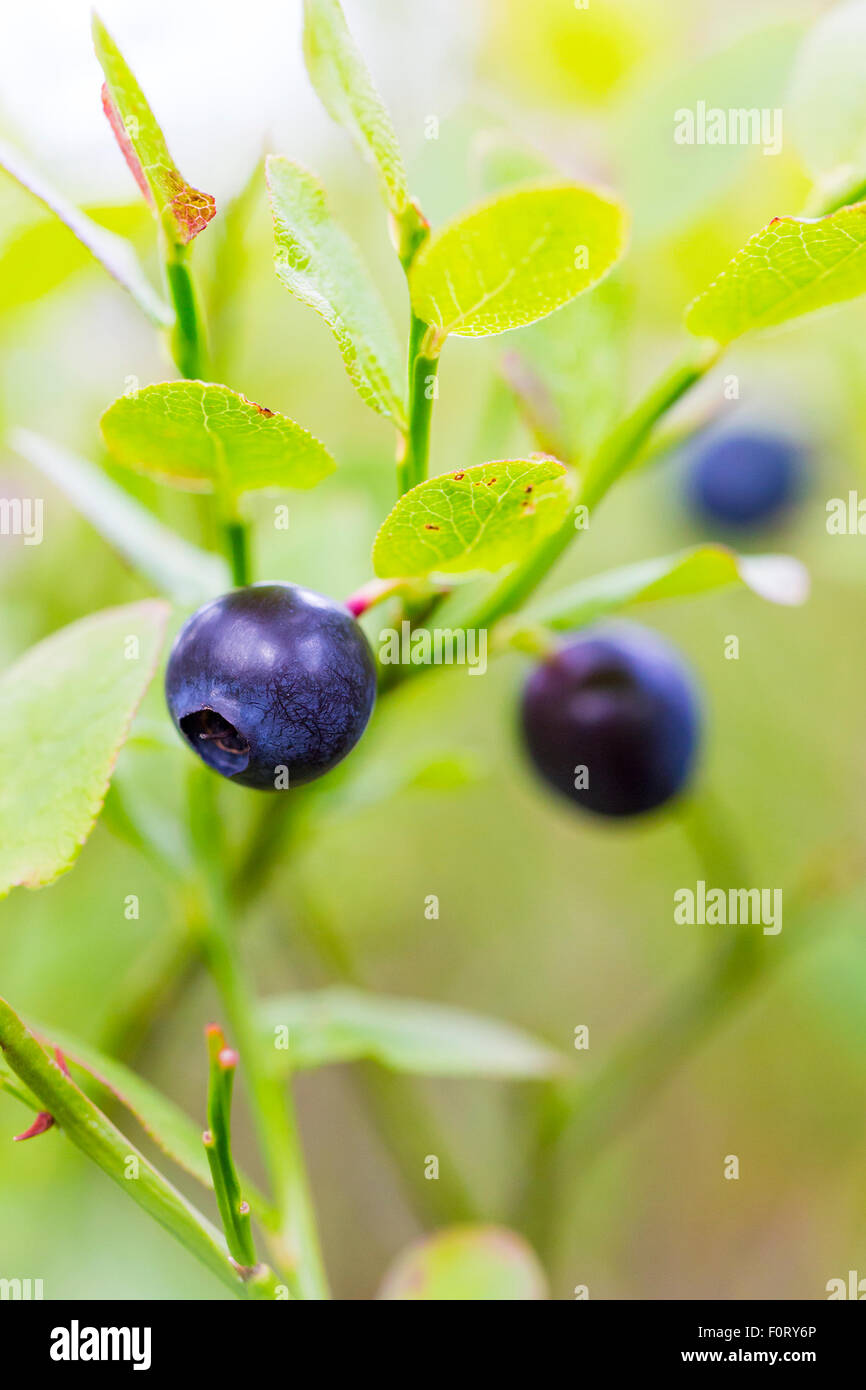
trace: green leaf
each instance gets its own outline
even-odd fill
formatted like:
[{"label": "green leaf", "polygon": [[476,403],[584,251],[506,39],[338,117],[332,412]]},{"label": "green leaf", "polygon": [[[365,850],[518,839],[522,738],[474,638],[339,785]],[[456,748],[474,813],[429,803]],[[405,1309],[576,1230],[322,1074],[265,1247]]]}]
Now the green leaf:
[{"label": "green leaf", "polygon": [[198,191],[185,181],[175,166],[160,128],[135,78],[99,17],[94,14],[92,25],[95,50],[106,79],[103,89],[103,107],[121,150],[141,191],[154,210],[168,236],[175,244],[185,245],[201,232],[217,211],[213,196]]},{"label": "green leaf", "polygon": [[585,625],[620,609],[649,602],[695,595],[740,584],[769,601],[794,607],[806,601],[809,589],[809,578],[804,566],[793,557],[782,555],[739,556],[721,545],[713,544],[699,546],[670,556],[654,559],[593,576],[565,589],[526,609],[517,623],[540,623],[558,630],[565,630]]},{"label": "green leaf", "polygon": [[[80,1071],[121,1104],[136,1121],[160,1151],[211,1191],[214,1186],[202,1142],[201,1129],[174,1102],[123,1064],[109,1057],[94,1046],[57,1028],[35,1024],[32,1029],[44,1048],[59,1047],[66,1061],[74,1071]],[[259,1213],[269,1214],[268,1205],[244,1178],[244,1193]]]},{"label": "green leaf", "polygon": [[[69,1140],[97,1165],[148,1214],[171,1233],[228,1287],[240,1297],[273,1297],[277,1282],[269,1270],[267,1280],[243,1282],[230,1259],[222,1235],[132,1144],[61,1069],[6,1002],[0,998],[0,1043],[5,1059],[18,1078],[29,1088]],[[130,1180],[130,1159],[136,1160],[136,1180]]]},{"label": "green leaf", "polygon": [[466,337],[490,335],[527,325],[551,313],[600,280],[617,260],[625,244],[625,217],[621,205],[587,188],[567,183],[534,184],[497,196],[433,234],[418,252],[409,275],[413,310],[420,319],[435,326],[438,343],[451,333]]},{"label": "green leaf", "polygon": [[349,30],[339,0],[304,0],[304,22],[303,45],[306,64],[312,85],[331,118],[346,129],[366,159],[375,167],[387,206],[398,218],[405,212],[409,198],[407,181],[400,148],[391,119]]},{"label": "green leaf", "polygon": [[445,1229],[419,1239],[397,1257],[385,1277],[379,1295],[379,1299],[405,1301],[537,1301],[549,1298],[546,1276],[537,1256],[521,1236],[503,1227],[466,1225]]},{"label": "green leaf", "polygon": [[834,6],[809,29],[796,56],[785,112],[793,140],[813,178],[828,182],[866,172],[866,90],[862,75],[866,66],[866,5],[860,0],[851,3]]},{"label": "green leaf", "polygon": [[28,461],[61,490],[76,509],[122,557],[166,595],[182,606],[197,605],[225,591],[231,585],[228,567],[220,556],[199,549],[165,526],[149,511],[114,483],[95,465],[28,430],[14,429],[9,436],[9,447]]},{"label": "green leaf", "polygon": [[[93,220],[47,183],[38,172],[32,169],[17,151],[0,141],[0,166],[60,220],[79,242],[130,295],[151,321],[160,327],[168,327],[173,321],[173,312],[149,282],[130,243]],[[66,254],[64,247],[58,250],[49,246],[48,253],[54,260]],[[4,274],[15,275],[15,265],[5,265]],[[51,272],[50,260],[43,274]],[[8,293],[4,286],[3,297],[4,301]]]},{"label": "green leaf", "polygon": [[267,161],[267,178],[274,219],[276,273],[282,284],[300,301],[315,310],[325,321],[335,338],[348,374],[363,400],[379,413],[392,418],[401,429],[405,426],[401,359],[393,328],[379,293],[370,278],[358,248],[329,213],[323,188],[312,174],[283,157],[270,156]]},{"label": "green leaf", "polygon": [[169,609],[162,601],[150,600],[94,614],[60,630],[31,649],[0,677],[0,858],[0,897],[16,886],[40,887],[49,884],[72,865],[93,826],[102,805],[119,749],[125,741],[133,715],[154,673]]},{"label": "green leaf", "polygon": [[517,1028],[455,1008],[427,1002],[372,995],[350,988],[334,988],[283,995],[262,1002],[261,1019],[273,1038],[275,1029],[288,1029],[289,1048],[275,1048],[275,1067],[280,1071],[372,1058],[389,1070],[437,1076],[531,1079],[559,1074],[564,1070],[564,1059],[557,1052]]},{"label": "green leaf", "polygon": [[426,480],[402,496],[380,528],[373,547],[374,572],[381,577],[461,574],[497,570],[515,561],[561,524],[572,500],[568,471],[554,459],[532,460],[520,459],[487,463]]},{"label": "green leaf", "polygon": [[775,218],[763,230],[753,235],[729,265],[687,309],[684,323],[691,333],[726,344],[749,331],[777,326],[794,318],[851,299],[866,291],[866,203],[858,203],[819,219],[789,217]]},{"label": "green leaf", "polygon": [[258,489],[311,488],[336,467],[333,458],[319,441],[291,419],[248,400],[226,386],[195,381],[175,381],[151,385],[117,399],[104,413],[100,423],[106,446],[118,464],[152,475],[173,486],[192,491],[215,491],[235,496]]}]

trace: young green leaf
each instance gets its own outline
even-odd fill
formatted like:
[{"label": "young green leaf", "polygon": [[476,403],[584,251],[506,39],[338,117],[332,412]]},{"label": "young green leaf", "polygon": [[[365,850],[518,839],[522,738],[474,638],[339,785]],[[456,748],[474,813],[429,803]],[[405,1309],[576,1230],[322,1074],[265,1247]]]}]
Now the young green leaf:
[{"label": "young green leaf", "polygon": [[304,0],[304,54],[311,82],[330,117],[346,129],[363,155],[376,169],[386,204],[398,219],[405,211],[409,200],[407,180],[399,145],[390,116],[350,32],[338,0]]},{"label": "young green leaf", "polygon": [[154,673],[169,609],[162,601],[148,600],[92,615],[57,632],[31,649],[0,677],[0,765],[5,769],[0,784],[0,897],[16,886],[40,887],[50,883],[71,866],[92,829],[104,799],[114,764],[136,709]]},{"label": "young green leaf", "polygon": [[567,183],[540,183],[500,194],[432,235],[416,255],[409,276],[412,306],[418,318],[434,326],[438,345],[450,332],[463,336],[487,336],[527,325],[551,313],[600,280],[619,258],[625,242],[625,217],[621,205],[587,188]]},{"label": "young green leaf", "polygon": [[797,55],[791,78],[786,114],[794,141],[813,177],[826,182],[858,174],[866,176],[866,88],[862,79],[866,60],[866,5],[860,0],[853,3],[835,5],[808,30]]},{"label": "young green leaf", "polygon": [[[0,1046],[13,1073],[32,1091],[66,1137],[136,1201],[152,1218],[162,1225],[239,1297],[256,1298],[275,1297],[277,1282],[272,1272],[263,1268],[260,1279],[243,1282],[229,1256],[222,1235],[130,1142],[95,1105],[49,1055],[4,999],[0,999]],[[134,1160],[135,1179],[130,1181],[130,1160]]]},{"label": "young green leaf", "polygon": [[95,50],[106,79],[103,89],[103,107],[119,146],[140,189],[158,217],[170,240],[179,245],[185,245],[201,232],[217,211],[213,196],[198,191],[185,181],[174,164],[159,126],[137,82],[116,45],[98,16],[93,14],[93,35]]},{"label": "young green leaf", "polygon": [[420,1238],[399,1255],[388,1270],[379,1293],[379,1299],[405,1301],[537,1301],[549,1298],[547,1282],[543,1269],[533,1250],[518,1234],[503,1227],[466,1225],[444,1229]]},{"label": "young green leaf", "polygon": [[172,486],[191,491],[215,491],[233,496],[260,489],[311,488],[336,467],[333,458],[319,441],[291,419],[255,403],[225,386],[197,381],[173,381],[151,385],[117,399],[104,413],[100,423],[106,446],[118,464],[156,476]]},{"label": "young green leaf", "polygon": [[288,1049],[276,1045],[273,1063],[278,1070],[292,1070],[368,1058],[391,1070],[426,1075],[512,1079],[534,1079],[562,1073],[566,1062],[558,1052],[517,1028],[455,1008],[420,1001],[373,995],[349,988],[333,988],[274,997],[265,1001],[260,1009],[263,1025],[272,1039],[287,1029]]},{"label": "young green leaf", "polygon": [[790,217],[776,218],[751,238],[707,289],[692,302],[685,314],[685,325],[695,336],[711,338],[724,345],[749,331],[777,326],[795,318],[853,298],[866,291],[866,203],[858,203],[817,219]]},{"label": "young green leaf", "polygon": [[79,242],[130,295],[151,321],[159,327],[167,327],[173,322],[173,312],[149,282],[130,243],[93,220],[47,183],[38,172],[31,168],[19,153],[0,141],[0,166],[60,220]]},{"label": "young green leaf", "polygon": [[520,459],[487,463],[425,480],[401,497],[380,528],[373,547],[373,568],[379,577],[461,574],[497,570],[514,562],[562,523],[572,499],[568,471],[554,459]]},{"label": "young green leaf", "polygon": [[543,624],[560,631],[582,626],[621,609],[649,602],[695,595],[742,583],[760,597],[782,605],[795,606],[805,602],[809,589],[809,574],[797,559],[783,555],[739,556],[722,545],[711,544],[595,575],[563,590],[527,608],[516,623]]},{"label": "young green leaf", "polygon": [[393,328],[379,293],[370,278],[357,247],[329,213],[323,188],[312,174],[283,157],[270,156],[267,161],[267,179],[274,219],[276,273],[282,284],[300,301],[315,310],[325,321],[335,338],[348,374],[363,400],[379,413],[392,418],[401,430],[405,425],[401,360]]},{"label": "young green leaf", "polygon": [[196,605],[225,591],[230,585],[228,568],[221,556],[201,550],[164,525],[148,510],[114,483],[95,465],[28,430],[15,429],[10,432],[8,443],[13,450],[28,461],[61,490],[80,514],[85,517],[120,555],[164,594],[181,605]]}]

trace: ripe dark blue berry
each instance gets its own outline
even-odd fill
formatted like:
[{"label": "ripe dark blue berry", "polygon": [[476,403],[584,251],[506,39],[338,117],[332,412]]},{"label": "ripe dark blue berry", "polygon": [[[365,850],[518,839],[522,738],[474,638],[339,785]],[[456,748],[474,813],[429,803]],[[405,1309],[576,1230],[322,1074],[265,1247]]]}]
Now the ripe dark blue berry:
[{"label": "ripe dark blue berry", "polygon": [[373,708],[376,688],[375,662],[364,633],[345,607],[311,591],[286,583],[265,583],[235,590],[201,608],[184,625],[173,646],[166,673],[166,698],[174,723],[188,743],[212,769],[245,786],[271,790],[307,783],[328,771],[350,752],[364,731]]},{"label": "ripe dark blue berry", "polygon": [[699,703],[691,675],[676,651],[655,633],[631,624],[592,630],[570,642],[536,668],[527,681],[522,702],[522,726],[530,757],[544,779],[576,805],[605,816],[628,817],[658,808],[682,790],[694,763],[700,728]]},{"label": "ripe dark blue berry", "polygon": [[796,501],[801,489],[804,461],[804,451],[791,440],[779,434],[754,432],[732,431],[699,445],[689,463],[686,476],[686,490],[690,505],[705,522],[733,529],[758,527],[771,524]]}]

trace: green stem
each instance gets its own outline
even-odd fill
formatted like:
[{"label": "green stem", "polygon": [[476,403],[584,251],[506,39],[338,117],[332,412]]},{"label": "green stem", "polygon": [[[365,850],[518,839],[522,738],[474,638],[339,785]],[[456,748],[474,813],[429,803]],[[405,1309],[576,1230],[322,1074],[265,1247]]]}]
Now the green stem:
[{"label": "green stem", "polygon": [[[636,406],[603,442],[584,474],[576,502],[591,514],[613,484],[626,470],[644,446],[659,420],[705,375],[718,359],[719,350],[714,344],[711,350],[704,344],[694,357],[677,363],[661,376]],[[465,627],[487,628],[520,606],[548,574],[579,533],[573,517],[569,516],[561,527],[480,600],[479,604],[462,619]]]},{"label": "green stem", "polygon": [[611,487],[626,470],[645,445],[659,421],[696,385],[717,362],[722,350],[718,345],[703,343],[686,358],[677,362],[656,381],[635,407],[606,438],[588,466],[580,490],[578,500],[591,513]]},{"label": "green stem", "polygon": [[272,1195],[279,1217],[279,1228],[272,1242],[278,1264],[287,1271],[291,1291],[304,1299],[328,1298],[328,1287],[321,1254],[313,1206],[290,1089],[274,1075],[267,1045],[259,1026],[255,999],[238,951],[227,886],[226,857],[223,829],[216,801],[216,777],[207,769],[195,766],[191,771],[190,815],[192,838],[201,871],[207,910],[204,928],[204,951],[244,1061],[255,1126],[270,1179]]},{"label": "green stem", "polygon": [[0,1046],[10,1067],[33,1094],[70,1141],[103,1170],[128,1195],[219,1278],[239,1298],[274,1298],[279,1287],[275,1274],[264,1266],[257,1267],[256,1278],[245,1281],[231,1260],[222,1237],[205,1217],[148,1161],[47,1054],[39,1042],[4,1000],[0,1000]]},{"label": "green stem", "polygon": [[398,485],[401,495],[425,479],[427,475],[430,440],[430,431],[439,358],[425,351],[429,332],[428,325],[413,313],[410,324],[409,347],[409,398],[407,431],[401,442],[402,451],[398,461]]},{"label": "green stem", "polygon": [[194,284],[188,263],[189,249],[165,238],[164,261],[167,286],[176,316],[170,339],[172,355],[178,370],[184,378],[196,380],[206,376],[206,339]]},{"label": "green stem", "polygon": [[251,565],[249,527],[243,520],[237,518],[224,522],[223,527],[226,553],[231,569],[233,582],[236,587],[244,587],[251,582]]},{"label": "green stem", "polygon": [[215,1023],[206,1029],[209,1058],[209,1076],[207,1109],[208,1127],[203,1139],[225,1234],[230,1253],[239,1265],[245,1268],[254,1268],[257,1262],[251,1227],[249,1202],[244,1201],[231,1147],[231,1100],[234,1076],[238,1059],[237,1053],[226,1047],[222,1030]]}]

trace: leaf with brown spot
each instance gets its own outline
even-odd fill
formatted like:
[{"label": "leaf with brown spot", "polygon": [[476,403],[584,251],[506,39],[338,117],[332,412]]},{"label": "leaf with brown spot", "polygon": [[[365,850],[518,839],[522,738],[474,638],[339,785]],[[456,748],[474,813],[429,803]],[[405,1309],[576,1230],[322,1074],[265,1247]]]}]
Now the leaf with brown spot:
[{"label": "leaf with brown spot", "polygon": [[185,245],[198,235],[216,214],[215,198],[196,189],[185,181],[173,162],[163,134],[137,81],[101,20],[93,14],[93,36],[95,49],[106,79],[102,94],[103,108],[122,153],[139,187],[159,218],[167,234],[176,244]]},{"label": "leaf with brown spot", "polygon": [[[479,465],[458,473],[429,478],[403,495],[384,522],[374,544],[373,561],[376,574],[382,578],[461,574],[495,571],[514,562],[563,522],[571,501],[571,487],[567,469],[557,461],[520,459]],[[536,488],[536,505],[526,508],[526,487]]]},{"label": "leaf with brown spot", "polygon": [[223,491],[235,496],[258,489],[311,488],[336,467],[324,444],[288,417],[253,402],[222,384],[183,380],[153,384],[116,400],[105,412],[100,423],[107,448],[117,462],[132,469],[157,476],[174,487],[192,491]]}]

